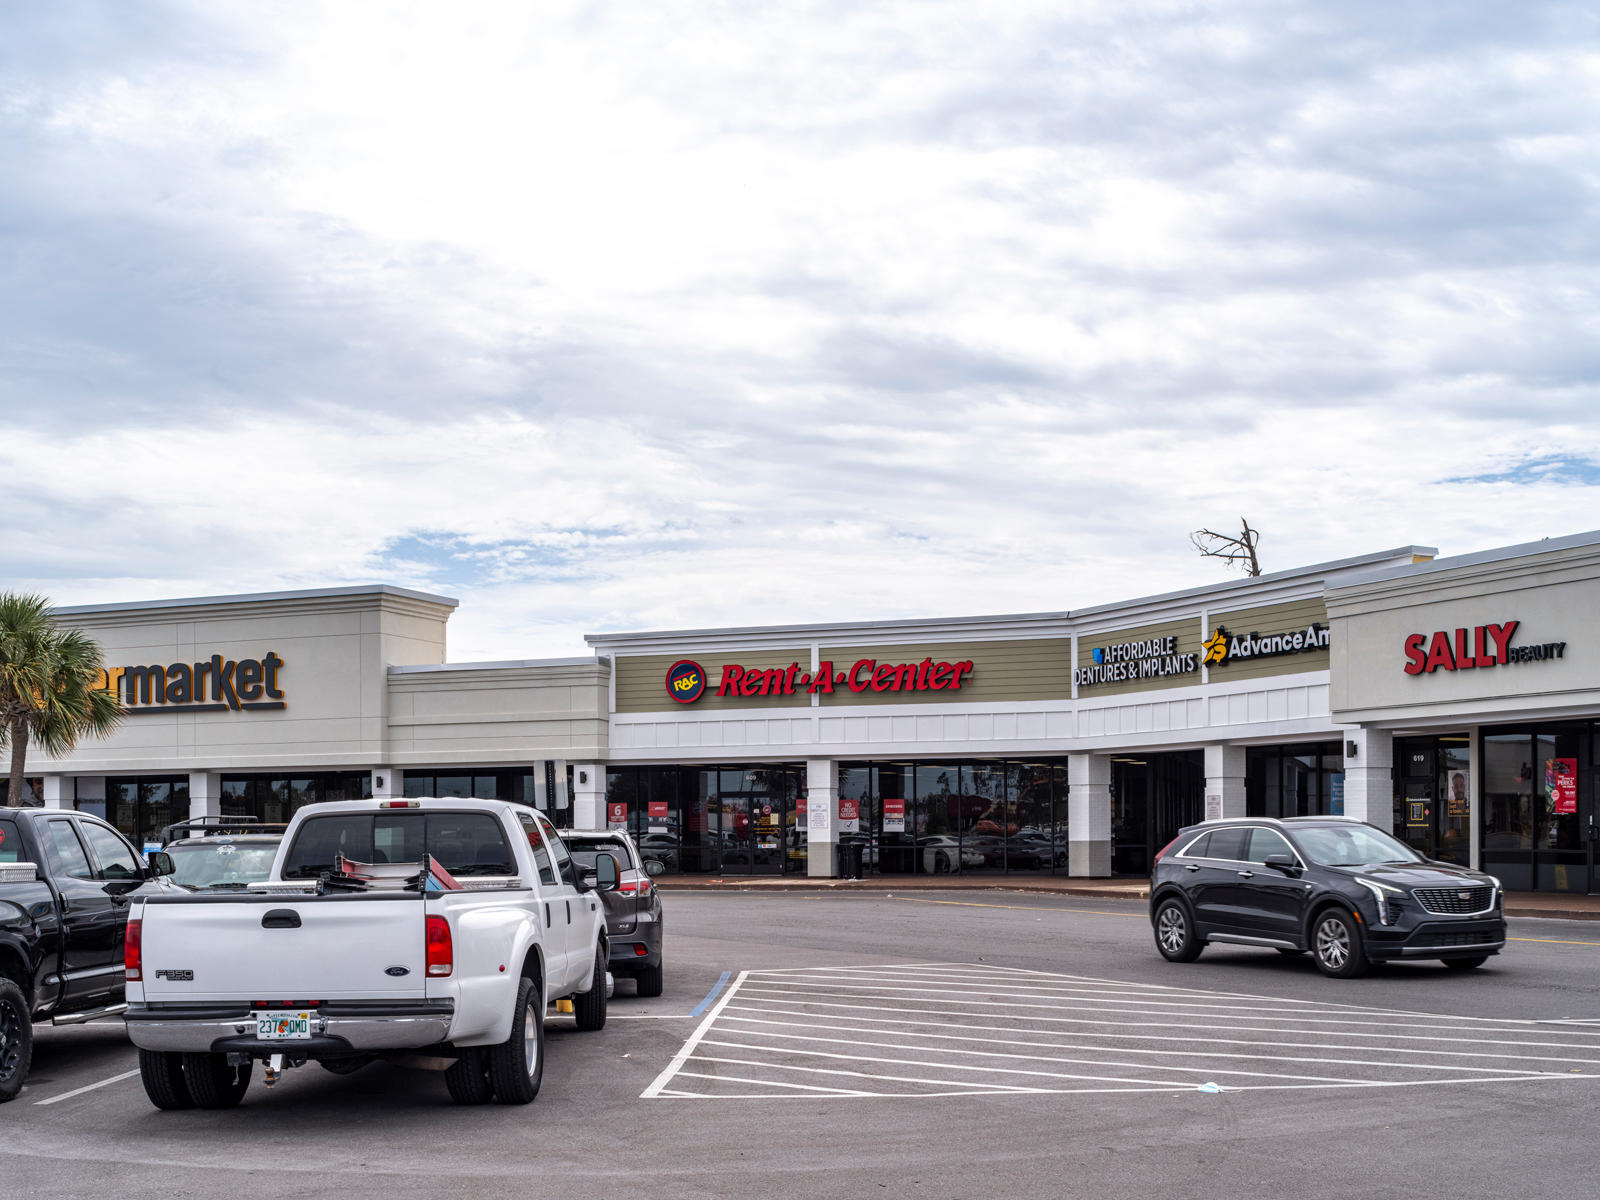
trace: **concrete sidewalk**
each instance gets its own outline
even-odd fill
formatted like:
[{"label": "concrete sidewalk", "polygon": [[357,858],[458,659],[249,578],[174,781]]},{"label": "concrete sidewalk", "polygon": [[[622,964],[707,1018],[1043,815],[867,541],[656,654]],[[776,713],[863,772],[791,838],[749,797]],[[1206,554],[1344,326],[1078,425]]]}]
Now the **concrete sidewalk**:
[{"label": "concrete sidewalk", "polygon": [[[876,875],[860,880],[812,879],[801,876],[676,876],[657,877],[656,884],[668,891],[696,890],[768,892],[815,891],[916,891],[1041,893],[1085,898],[1142,900],[1148,897],[1148,882],[1142,879],[1087,879],[1040,875]],[[1577,895],[1566,893],[1507,892],[1506,899],[1507,916],[1600,921],[1600,895]]]}]

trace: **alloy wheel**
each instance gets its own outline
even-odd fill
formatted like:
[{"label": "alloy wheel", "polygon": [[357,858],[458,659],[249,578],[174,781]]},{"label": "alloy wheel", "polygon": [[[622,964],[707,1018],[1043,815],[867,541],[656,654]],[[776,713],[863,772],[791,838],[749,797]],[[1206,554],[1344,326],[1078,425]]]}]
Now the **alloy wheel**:
[{"label": "alloy wheel", "polygon": [[1341,969],[1349,959],[1351,950],[1349,934],[1343,922],[1333,918],[1328,918],[1319,925],[1316,936],[1316,949],[1318,958],[1331,969]]},{"label": "alloy wheel", "polygon": [[1158,919],[1158,935],[1163,949],[1170,953],[1178,953],[1182,948],[1186,939],[1186,923],[1182,911],[1175,904],[1163,909]]},{"label": "alloy wheel", "polygon": [[538,1067],[539,1045],[538,1017],[533,1006],[541,998],[536,994],[530,996],[529,1002],[524,1012],[525,1063],[528,1075],[532,1078]]},{"label": "alloy wheel", "polygon": [[10,1080],[19,1067],[22,1049],[21,1025],[25,1018],[9,1000],[0,999],[0,1084]]}]

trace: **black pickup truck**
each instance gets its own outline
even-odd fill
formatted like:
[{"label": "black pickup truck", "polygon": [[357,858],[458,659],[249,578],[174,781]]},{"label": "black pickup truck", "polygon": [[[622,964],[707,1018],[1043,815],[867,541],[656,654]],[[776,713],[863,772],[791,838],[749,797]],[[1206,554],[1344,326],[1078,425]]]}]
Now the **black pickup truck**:
[{"label": "black pickup truck", "polygon": [[14,1098],[21,1089],[31,1062],[34,1020],[49,1019],[58,1024],[73,1024],[124,1011],[124,935],[129,897],[139,891],[166,887],[117,829],[96,817],[71,811],[0,807],[0,1103]]}]

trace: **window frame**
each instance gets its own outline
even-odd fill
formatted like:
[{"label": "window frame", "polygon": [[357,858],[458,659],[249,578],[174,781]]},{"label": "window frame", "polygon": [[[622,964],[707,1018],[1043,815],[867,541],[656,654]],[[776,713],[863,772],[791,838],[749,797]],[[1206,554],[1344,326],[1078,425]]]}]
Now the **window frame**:
[{"label": "window frame", "polygon": [[[51,869],[68,878],[85,880],[92,882],[97,881],[95,862],[82,836],[75,827],[77,823],[70,816],[48,818],[46,824],[48,835],[45,846],[45,856]],[[82,854],[87,875],[74,874],[64,863],[58,861],[62,856],[57,840],[56,826],[64,826]]]}]

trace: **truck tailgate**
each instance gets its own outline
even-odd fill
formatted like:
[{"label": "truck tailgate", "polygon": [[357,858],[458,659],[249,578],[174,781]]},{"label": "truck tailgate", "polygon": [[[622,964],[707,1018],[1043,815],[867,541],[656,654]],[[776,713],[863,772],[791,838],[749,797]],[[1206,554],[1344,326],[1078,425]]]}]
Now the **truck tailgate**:
[{"label": "truck tailgate", "polygon": [[425,998],[425,903],[416,895],[296,896],[151,898],[142,911],[143,983],[146,1002],[233,1000],[416,999]]}]

